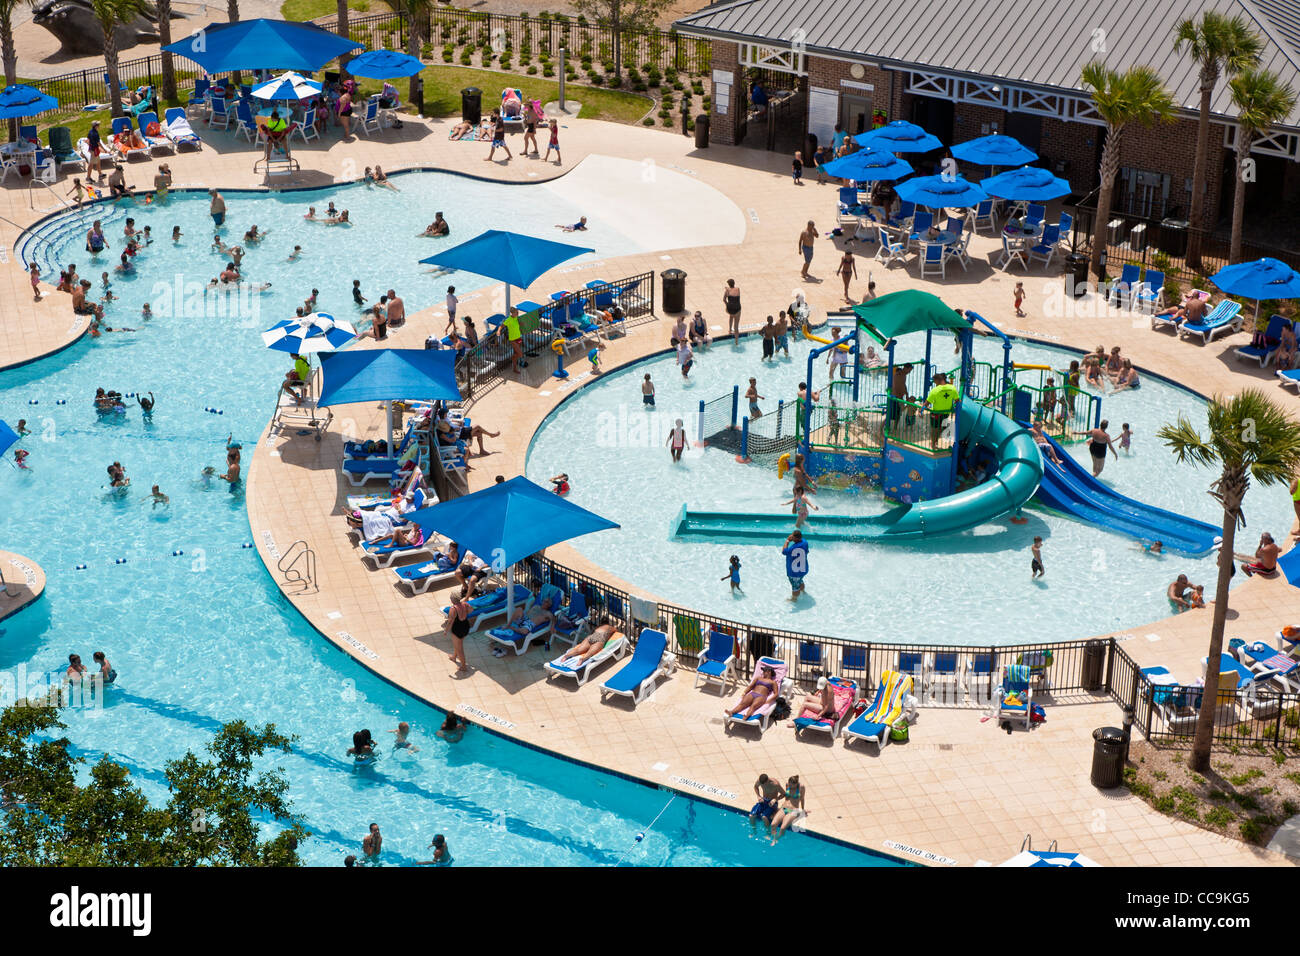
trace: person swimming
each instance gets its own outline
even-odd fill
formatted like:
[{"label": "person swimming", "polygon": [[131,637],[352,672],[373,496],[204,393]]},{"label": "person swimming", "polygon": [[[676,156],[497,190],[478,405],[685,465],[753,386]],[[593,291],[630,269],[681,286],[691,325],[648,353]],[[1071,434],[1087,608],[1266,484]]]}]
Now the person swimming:
[{"label": "person swimming", "polygon": [[388,731],[395,735],[394,744],[394,750],[404,749],[414,752],[418,752],[419,748],[414,745],[408,740],[411,728],[408,722],[400,721],[397,728]]},{"label": "person swimming", "polygon": [[152,503],[152,508],[156,509],[158,505],[168,506],[170,501],[169,496],[161,492],[159,485],[155,484],[152,487],[149,499]]},{"label": "person swimming", "polygon": [[565,472],[549,479],[553,486],[553,492],[558,495],[562,496],[567,495],[570,490],[569,477]]}]

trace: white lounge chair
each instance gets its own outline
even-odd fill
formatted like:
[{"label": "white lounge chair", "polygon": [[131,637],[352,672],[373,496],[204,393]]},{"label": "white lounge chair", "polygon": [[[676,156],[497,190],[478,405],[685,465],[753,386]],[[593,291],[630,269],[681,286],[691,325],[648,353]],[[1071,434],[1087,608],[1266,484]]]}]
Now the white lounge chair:
[{"label": "white lounge chair", "polygon": [[544,665],[549,680],[556,676],[574,678],[579,686],[584,685],[593,672],[606,661],[624,656],[628,646],[627,637],[620,632],[616,632],[595,655],[579,662],[566,663],[571,652],[566,653]]}]

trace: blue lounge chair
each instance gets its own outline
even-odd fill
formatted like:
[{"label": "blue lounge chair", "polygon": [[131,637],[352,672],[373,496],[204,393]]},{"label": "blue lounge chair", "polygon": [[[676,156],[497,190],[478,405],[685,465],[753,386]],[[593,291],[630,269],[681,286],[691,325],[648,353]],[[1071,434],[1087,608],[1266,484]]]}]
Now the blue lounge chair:
[{"label": "blue lounge chair", "polygon": [[823,658],[822,647],[814,641],[802,641],[798,647],[798,663],[801,669],[806,669],[819,676],[823,666]]},{"label": "blue lounge chair", "polygon": [[842,731],[846,747],[855,739],[874,743],[879,751],[889,740],[889,731],[904,711],[904,699],[912,691],[914,684],[912,676],[886,669],[881,675],[880,680],[873,704]]},{"label": "blue lounge chair", "polygon": [[866,648],[859,646],[845,646],[842,651],[840,671],[844,673],[852,672],[865,673],[867,665],[867,657]]},{"label": "blue lounge chair", "polygon": [[734,683],[736,656],[734,652],[735,636],[711,630],[709,634],[707,645],[699,652],[696,675],[695,685],[697,688],[702,680],[706,682],[715,681],[719,684],[720,694]]},{"label": "blue lounge chair", "polygon": [[979,652],[973,653],[967,674],[966,683],[968,693],[973,693],[974,689],[983,686],[984,690],[983,699],[990,700],[992,693],[993,675],[995,668],[995,658],[993,652]]},{"label": "blue lounge chair", "polygon": [[1256,641],[1242,646],[1240,652],[1252,673],[1256,675],[1256,680],[1271,680],[1278,684],[1286,693],[1300,693],[1300,662],[1293,659],[1275,647],[1263,642]]},{"label": "blue lounge chair", "polygon": [[641,631],[631,660],[601,686],[601,701],[605,699],[607,694],[629,697],[635,703],[643,702],[653,690],[659,677],[665,675],[673,663],[673,657],[667,651],[667,635],[662,631],[648,628]]},{"label": "blue lounge chair", "polygon": [[1118,308],[1128,302],[1131,309],[1132,297],[1140,278],[1140,268],[1137,264],[1127,263],[1122,266],[1120,277],[1110,288],[1110,297]]},{"label": "blue lounge chair", "polygon": [[[176,144],[170,139],[164,135],[161,123],[159,123],[156,113],[148,110],[140,114],[138,118],[138,127],[142,137],[149,146],[151,153],[156,153],[160,150],[168,152],[175,152]],[[151,133],[147,130],[156,125],[158,133]]]},{"label": "blue lounge chair", "polygon": [[1290,370],[1278,370],[1276,373],[1283,385],[1300,388],[1300,369],[1294,369]]},{"label": "blue lounge chair", "polygon": [[900,651],[898,655],[898,671],[915,677],[922,677],[924,672],[924,653],[914,651]]},{"label": "blue lounge chair", "polygon": [[852,710],[857,697],[857,682],[847,678],[837,676],[828,678],[828,682],[831,686],[836,705],[834,713],[826,717],[796,716],[794,721],[796,738],[806,731],[829,734],[832,740],[839,736],[846,718]]},{"label": "blue lounge chair", "polygon": [[228,129],[229,124],[234,117],[230,110],[228,98],[213,96],[211,103],[211,111],[208,121],[210,127],[215,127],[219,124],[222,129]]},{"label": "blue lounge chair", "polygon": [[427,539],[418,545],[374,544],[370,542],[363,542],[362,546],[364,553],[363,558],[370,558],[378,569],[386,568],[391,566],[398,560],[419,556],[431,556],[435,553],[431,540]]},{"label": "blue lounge chair", "polygon": [[[473,598],[468,601],[470,608],[469,619],[472,623],[471,632],[479,630],[484,622],[507,612],[509,607],[506,587],[502,586],[487,594]],[[523,585],[516,582],[513,593],[515,606],[522,605],[526,612],[533,602],[533,592]],[[450,607],[443,607],[444,616],[450,612]]]},{"label": "blue lounge chair", "polygon": [[1240,331],[1243,319],[1240,313],[1240,303],[1226,299],[1221,301],[1201,322],[1186,321],[1180,327],[1180,335],[1201,336],[1203,345],[1208,344],[1219,334],[1224,332],[1233,333]]},{"label": "blue lounge chair", "polygon": [[548,681],[554,676],[573,677],[579,686],[583,686],[593,671],[606,661],[621,657],[626,653],[628,645],[626,636],[620,632],[616,632],[595,655],[580,662],[569,657],[569,651],[544,665]]},{"label": "blue lounge chair", "polygon": [[166,110],[164,114],[165,125],[163,127],[165,134],[177,147],[184,146],[193,146],[197,149],[202,149],[202,140],[193,130],[184,111],[181,107],[173,107]]},{"label": "blue lounge chair", "polygon": [[1274,313],[1271,317],[1264,333],[1265,344],[1263,346],[1247,345],[1234,349],[1234,353],[1240,357],[1259,361],[1260,367],[1266,367],[1279,347],[1282,333],[1284,327],[1291,324],[1288,320]]},{"label": "blue lounge chair", "polygon": [[557,610],[557,619],[554,626],[554,636],[563,642],[573,645],[590,631],[590,613],[586,597],[576,588],[572,588],[567,605]]},{"label": "blue lounge chair", "polygon": [[521,634],[512,627],[507,625],[491,628],[486,632],[490,642],[512,650],[518,656],[525,652],[532,643],[545,640],[545,646],[548,650],[550,646],[549,638],[552,631],[552,621],[549,617],[540,622],[535,622],[528,618],[526,610],[524,620],[528,625],[527,631]]},{"label": "blue lounge chair", "polygon": [[60,170],[67,165],[78,165],[85,166],[85,158],[78,154],[72,143],[71,132],[68,127],[58,126],[49,129],[47,135],[50,149],[53,154],[56,165]]},{"label": "blue lounge chair", "polygon": [[729,734],[733,724],[758,727],[760,734],[770,725],[772,714],[776,706],[778,697],[791,693],[794,687],[793,682],[787,678],[788,667],[785,661],[772,657],[759,657],[755,664],[755,674],[760,674],[763,667],[769,667],[773,670],[777,693],[770,696],[762,707],[748,717],[741,713],[727,715],[724,722],[724,731]]},{"label": "blue lounge chair", "polygon": [[434,584],[454,580],[458,565],[449,561],[439,552],[435,552],[433,561],[395,568],[394,572],[398,580],[398,586],[408,585],[412,595],[426,592]]},{"label": "blue lounge chair", "polygon": [[1029,665],[1023,664],[1006,665],[996,717],[1000,724],[1004,721],[1021,721],[1028,731],[1031,725],[1032,702],[1031,669]]},{"label": "blue lounge chair", "polygon": [[1148,269],[1142,281],[1138,286],[1135,296],[1134,305],[1140,309],[1146,306],[1150,306],[1152,312],[1164,305],[1164,295],[1165,277],[1162,271]]}]

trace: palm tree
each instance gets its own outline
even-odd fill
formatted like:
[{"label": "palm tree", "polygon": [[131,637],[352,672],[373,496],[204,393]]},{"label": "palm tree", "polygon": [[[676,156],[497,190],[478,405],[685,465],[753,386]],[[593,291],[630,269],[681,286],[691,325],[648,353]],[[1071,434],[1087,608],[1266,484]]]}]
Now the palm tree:
[{"label": "palm tree", "polygon": [[118,25],[127,23],[134,17],[144,12],[144,0],[90,0],[92,10],[99,23],[102,33],[105,65],[108,78],[108,87],[112,117],[124,116],[119,90],[118,55],[116,29]]},{"label": "palm tree", "polygon": [[[165,103],[172,103],[177,99],[177,92],[173,55],[164,49],[161,55],[162,87],[162,98]],[[164,48],[172,42],[170,26],[171,10],[171,0],[156,0],[160,45]]]},{"label": "palm tree", "polygon": [[1184,19],[1175,27],[1174,52],[1179,53],[1186,49],[1191,59],[1199,65],[1200,99],[1190,218],[1190,231],[1186,260],[1189,267],[1198,269],[1204,227],[1204,198],[1209,135],[1211,99],[1220,76],[1225,72],[1232,76],[1259,63],[1263,45],[1260,37],[1250,29],[1249,22],[1242,16],[1227,17],[1215,11],[1205,11],[1200,20]]},{"label": "palm tree", "polygon": [[[337,0],[337,12],[336,33],[341,37],[349,37],[349,11],[347,0]],[[339,66],[340,80],[347,77],[346,65],[351,55],[346,53],[339,56]]]},{"label": "palm tree", "polygon": [[[237,23],[240,19],[240,13],[238,0],[227,0],[227,15],[229,23]],[[237,92],[242,83],[242,75],[240,70],[235,70],[231,72],[231,81]]]},{"label": "palm tree", "polygon": [[[12,19],[19,5],[30,1],[28,0],[0,0],[0,61],[2,61],[6,87],[17,83],[16,62],[16,48],[14,40]],[[10,119],[9,124],[9,137],[11,141],[17,139],[18,123],[17,119]]]},{"label": "palm tree", "polygon": [[[434,0],[405,0],[405,9],[408,15],[407,52],[411,57],[420,58],[420,49],[423,38],[424,27],[428,24],[430,11],[434,4]],[[407,99],[407,103],[415,103],[419,97],[420,74],[415,74],[410,79]]]},{"label": "palm tree", "polygon": [[1091,90],[1095,110],[1105,122],[1106,133],[1100,166],[1100,188],[1092,240],[1090,270],[1099,280],[1102,276],[1101,259],[1106,247],[1106,229],[1112,204],[1115,181],[1118,172],[1124,131],[1133,123],[1148,126],[1171,119],[1175,109],[1174,101],[1157,73],[1148,66],[1135,66],[1123,73],[1108,69],[1102,61],[1092,61],[1082,69],[1082,82]]},{"label": "palm tree", "polygon": [[1157,434],[1173,451],[1179,461],[1220,467],[1220,476],[1211,484],[1209,493],[1221,504],[1223,512],[1222,536],[1205,681],[1190,767],[1203,773],[1209,770],[1224,631],[1228,608],[1229,584],[1233,569],[1234,539],[1237,528],[1244,523],[1241,507],[1252,478],[1264,486],[1287,484],[1300,467],[1300,424],[1257,389],[1247,389],[1235,397],[1211,399],[1208,411],[1209,436],[1202,436],[1185,416],[1180,415],[1177,424],[1164,426]]},{"label": "palm tree", "polygon": [[1238,123],[1235,164],[1236,176],[1234,195],[1230,252],[1230,263],[1240,262],[1241,253],[1246,181],[1245,172],[1254,140],[1273,126],[1289,117],[1297,101],[1296,93],[1275,74],[1263,69],[1251,69],[1234,76],[1229,82],[1231,98],[1238,111]]}]

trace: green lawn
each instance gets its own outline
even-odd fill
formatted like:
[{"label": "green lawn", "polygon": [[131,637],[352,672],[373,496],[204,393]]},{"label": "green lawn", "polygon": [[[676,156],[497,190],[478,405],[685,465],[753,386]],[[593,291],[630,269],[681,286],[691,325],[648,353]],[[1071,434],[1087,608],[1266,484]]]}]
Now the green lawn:
[{"label": "green lawn", "polygon": [[[293,21],[305,21],[336,14],[337,10],[336,0],[285,0],[280,11],[283,19]],[[366,15],[390,12],[391,6],[378,0],[349,0],[348,6],[350,10],[360,15]]]},{"label": "green lawn", "polygon": [[[503,72],[456,66],[430,66],[423,71],[425,115],[437,117],[459,114],[461,109],[461,90],[472,85],[483,90],[483,106],[486,114],[498,101],[502,88],[511,87],[523,90],[525,100],[538,99],[544,103],[558,100],[558,81]],[[567,98],[581,102],[580,118],[629,123],[637,123],[654,105],[650,98],[636,94],[568,83],[566,90]],[[399,89],[405,91],[405,84],[399,84]]]}]

